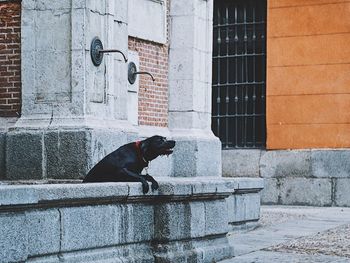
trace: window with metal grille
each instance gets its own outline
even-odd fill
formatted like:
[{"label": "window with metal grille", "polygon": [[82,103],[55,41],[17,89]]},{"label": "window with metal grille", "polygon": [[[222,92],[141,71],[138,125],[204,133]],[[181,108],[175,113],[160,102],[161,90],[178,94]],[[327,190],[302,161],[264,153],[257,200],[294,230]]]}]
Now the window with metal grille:
[{"label": "window with metal grille", "polygon": [[212,129],[215,135],[219,137],[222,143],[223,149],[236,148],[264,148],[266,143],[266,110],[265,101],[266,89],[265,85],[266,65],[266,1],[260,0],[214,0],[213,35],[212,104]]}]

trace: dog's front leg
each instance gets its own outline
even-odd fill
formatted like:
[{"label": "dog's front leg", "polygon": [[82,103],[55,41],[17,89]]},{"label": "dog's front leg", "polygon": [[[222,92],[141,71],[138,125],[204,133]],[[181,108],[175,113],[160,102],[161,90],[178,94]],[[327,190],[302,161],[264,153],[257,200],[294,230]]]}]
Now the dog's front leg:
[{"label": "dog's front leg", "polygon": [[152,191],[157,190],[159,188],[159,184],[158,183],[153,177],[148,174],[147,174],[144,176],[146,180],[152,183],[151,186]]},{"label": "dog's front leg", "polygon": [[129,171],[128,169],[124,168],[123,170],[126,174],[134,179],[136,180],[134,181],[138,181],[142,183],[143,192],[144,194],[148,192],[149,190],[149,186],[147,182],[143,176],[133,172]]}]

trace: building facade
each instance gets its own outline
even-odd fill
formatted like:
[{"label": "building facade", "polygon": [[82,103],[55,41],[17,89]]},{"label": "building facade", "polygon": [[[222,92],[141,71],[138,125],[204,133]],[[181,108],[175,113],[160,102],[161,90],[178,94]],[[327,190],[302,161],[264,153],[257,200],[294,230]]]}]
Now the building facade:
[{"label": "building facade", "polygon": [[[212,8],[203,7],[205,1],[198,1],[194,18],[188,15],[189,11],[176,1],[161,2],[150,7],[160,16],[139,11],[148,9],[142,2],[130,1],[126,19],[124,10],[103,23],[93,16],[105,14],[110,6],[106,3],[104,11],[96,10],[83,16],[87,23],[100,23],[89,34],[81,33],[85,42],[75,47],[59,46],[59,39],[45,44],[46,35],[38,36],[34,45],[26,40],[35,31],[30,31],[30,21],[23,17],[23,12],[33,13],[34,8],[22,1],[1,1],[0,69],[0,117],[4,134],[11,130],[10,136],[0,138],[0,177],[4,179],[24,179],[29,176],[16,170],[18,165],[5,166],[19,155],[11,151],[26,144],[11,135],[20,136],[26,142],[28,138],[17,133],[22,126],[27,128],[26,120],[36,121],[44,116],[44,124],[37,122],[40,127],[50,127],[51,134],[45,132],[29,141],[37,141],[37,155],[27,162],[36,178],[78,178],[102,156],[119,145],[133,138],[158,133],[182,137],[184,145],[191,144],[191,152],[185,150],[175,158],[180,161],[189,160],[185,168],[173,169],[173,161],[167,160],[155,165],[157,171],[170,176],[195,173],[220,173],[220,156],[210,161],[215,164],[214,170],[205,164],[207,152],[219,152],[219,144],[209,129],[222,141],[223,176],[264,177],[266,186],[263,202],[281,204],[348,205],[350,196],[343,192],[350,183],[349,151],[350,135],[348,127],[349,59],[347,41],[349,37],[348,1],[298,1],[277,0],[259,1],[227,1],[215,0]],[[75,50],[84,44],[88,50],[92,37],[99,35],[107,48],[119,48],[137,64],[138,70],[151,73],[155,78],[154,83],[148,75],[139,75],[135,84],[129,85],[125,77],[119,78],[127,70],[118,54],[106,54],[103,65],[95,68],[89,64],[89,53],[85,54],[85,65],[69,72],[61,67],[69,58],[62,62],[56,57],[49,58],[44,50],[51,50],[64,55],[66,50]],[[117,127],[130,132],[119,134],[120,142],[107,146],[109,128],[103,131],[104,135],[86,135],[84,128],[76,128],[86,143],[69,148],[64,142],[65,138],[69,141],[79,133],[70,134],[71,123],[60,123],[67,112],[56,105],[69,101],[79,106],[76,110],[67,105],[68,113],[92,120],[113,118],[110,127],[118,120]],[[59,93],[55,88],[81,69],[94,72],[80,78],[85,84],[75,93],[71,90],[73,79]],[[74,151],[78,146],[87,154],[78,157],[71,169],[62,153]],[[47,61],[62,73],[56,80],[42,78],[52,74],[46,67]],[[37,64],[23,64],[34,60],[23,55],[23,51],[38,51]],[[113,32],[113,25],[125,31],[123,36],[107,37],[107,31]],[[115,71],[114,77],[103,78],[100,73],[104,70]],[[22,63],[22,68],[42,70],[42,75],[19,70]],[[146,24],[142,23],[142,17],[138,18],[137,12],[153,18]],[[77,20],[61,19],[56,23],[78,23],[82,19],[77,16]],[[56,173],[47,158],[62,164]],[[51,150],[44,145],[57,145],[63,139],[60,149]],[[43,33],[60,24],[42,25]],[[74,94],[86,94],[83,101],[74,100]],[[74,42],[75,32],[62,32]],[[127,87],[125,91],[114,87],[115,78],[120,85]],[[72,175],[78,164],[79,175]],[[38,14],[47,8],[38,6]],[[101,131],[99,124],[91,130]],[[38,88],[34,93],[30,88],[34,85]],[[196,163],[191,159],[196,152]],[[205,19],[207,23],[197,23]]]},{"label": "building facade", "polygon": [[[223,88],[221,100],[213,96],[213,107],[218,106],[218,101],[232,100],[232,106],[221,105],[221,118],[227,119],[231,118],[231,132],[222,131],[213,121],[214,131],[223,140],[223,172],[225,176],[259,176],[265,178],[265,189],[262,202],[273,204],[333,205],[348,206],[350,199],[345,190],[350,182],[349,149],[349,105],[347,97],[349,93],[349,49],[346,44],[349,38],[349,3],[345,1],[298,1],[271,0],[267,1],[218,1],[217,9],[221,16],[222,40],[220,49],[222,59],[227,60],[225,36],[226,30],[229,44],[228,51],[238,65],[221,65],[220,74],[213,72],[213,76],[225,76],[226,69],[230,78],[227,82],[225,78],[220,83]],[[264,126],[255,124],[266,111],[266,131]],[[225,99],[227,83],[237,87],[228,89],[233,95]],[[264,56],[265,63],[256,64],[260,56]],[[260,106],[267,107],[260,112],[256,112],[256,105]],[[218,36],[214,33],[214,51]],[[258,9],[267,16],[258,16]],[[213,67],[219,69],[214,58]],[[260,134],[260,140],[256,140],[255,134]],[[260,24],[266,24],[266,28],[259,28]],[[212,116],[215,121],[220,113]],[[213,82],[213,90],[218,89]],[[260,40],[265,35],[266,41]],[[261,44],[260,51],[256,48]],[[234,107],[238,107],[237,114]],[[229,17],[227,23],[225,16]],[[256,91],[261,87],[261,92]]]}]

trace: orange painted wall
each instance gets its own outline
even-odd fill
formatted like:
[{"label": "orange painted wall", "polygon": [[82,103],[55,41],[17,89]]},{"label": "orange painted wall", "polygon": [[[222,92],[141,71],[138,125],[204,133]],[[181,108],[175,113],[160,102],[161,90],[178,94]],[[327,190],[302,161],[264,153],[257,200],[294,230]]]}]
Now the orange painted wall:
[{"label": "orange painted wall", "polygon": [[350,0],[268,0],[267,38],[267,149],[327,148],[341,148],[350,147]]}]

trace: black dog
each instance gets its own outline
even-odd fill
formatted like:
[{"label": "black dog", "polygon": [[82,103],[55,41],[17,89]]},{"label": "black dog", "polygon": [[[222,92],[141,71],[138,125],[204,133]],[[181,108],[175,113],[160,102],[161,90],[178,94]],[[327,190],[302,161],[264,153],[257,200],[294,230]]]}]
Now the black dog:
[{"label": "black dog", "polygon": [[122,146],[105,157],[91,169],[82,182],[142,182],[143,193],[147,193],[149,189],[148,181],[152,183],[152,190],[158,189],[159,185],[153,177],[147,174],[145,175],[141,175],[142,170],[147,167],[149,162],[161,155],[168,155],[172,153],[172,149],[175,145],[175,141],[171,140],[166,140],[166,138],[156,135],[141,141],[134,142]]}]

